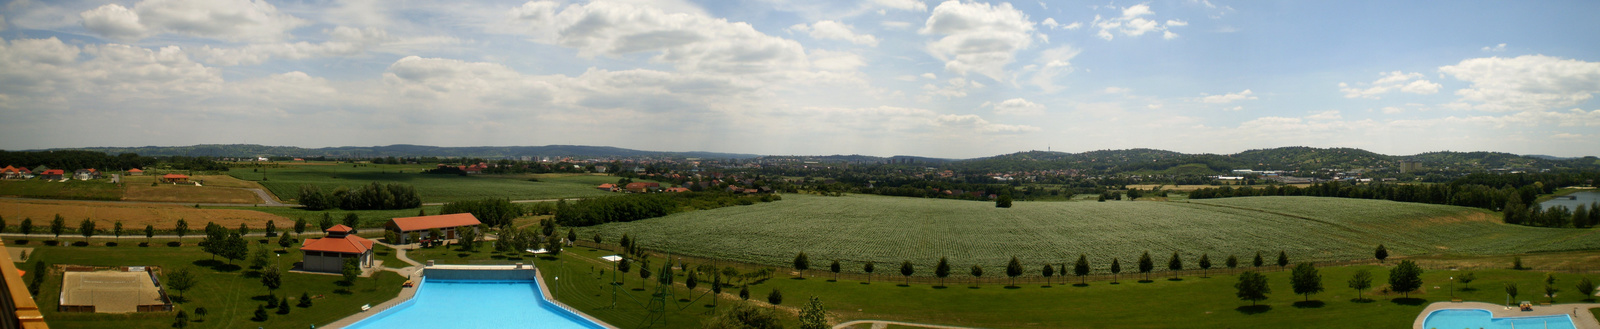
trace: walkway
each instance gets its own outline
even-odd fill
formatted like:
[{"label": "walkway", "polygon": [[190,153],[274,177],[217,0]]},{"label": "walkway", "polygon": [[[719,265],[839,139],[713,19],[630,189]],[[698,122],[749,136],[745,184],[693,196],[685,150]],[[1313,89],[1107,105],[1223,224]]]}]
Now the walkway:
[{"label": "walkway", "polygon": [[872,329],[883,329],[890,325],[921,328],[946,329],[973,329],[968,327],[964,327],[940,325],[926,324],[883,320],[854,320],[835,325],[832,329],[850,329],[862,325],[867,325]]},{"label": "walkway", "polygon": [[1575,328],[1580,329],[1600,329],[1600,324],[1589,310],[1591,308],[1600,308],[1600,303],[1588,303],[1558,304],[1547,306],[1534,306],[1532,311],[1524,312],[1515,307],[1509,307],[1499,304],[1476,302],[1450,302],[1446,301],[1432,303],[1420,313],[1414,321],[1412,329],[1424,329],[1423,325],[1427,315],[1436,310],[1445,309],[1481,309],[1490,311],[1495,318],[1506,317],[1534,316],[1566,314],[1573,317]]},{"label": "walkway", "polygon": [[[423,265],[407,257],[405,249],[380,242],[374,241],[374,243],[388,247],[396,251],[396,258],[410,265],[404,268],[383,267],[382,270],[394,272],[406,277],[412,282],[417,283],[410,287],[403,287],[396,297],[377,305],[372,305],[371,309],[351,315],[320,327],[325,328],[345,328],[373,315],[410,300],[421,286]],[[349,305],[359,310],[359,306]]]}]

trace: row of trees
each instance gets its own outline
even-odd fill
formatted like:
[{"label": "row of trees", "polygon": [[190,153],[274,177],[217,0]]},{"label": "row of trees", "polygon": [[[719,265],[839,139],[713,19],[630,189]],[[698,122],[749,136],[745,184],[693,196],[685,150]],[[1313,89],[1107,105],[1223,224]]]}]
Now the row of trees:
[{"label": "row of trees", "polygon": [[[1508,184],[1498,188],[1485,185],[1460,183],[1442,184],[1393,184],[1387,183],[1353,184],[1338,182],[1316,183],[1307,188],[1271,185],[1259,188],[1249,187],[1234,188],[1229,186],[1199,189],[1189,193],[1189,199],[1199,199],[1255,196],[1306,196],[1378,199],[1403,202],[1412,202],[1473,207],[1506,212],[1506,223],[1546,227],[1574,227],[1585,228],[1600,224],[1600,215],[1592,216],[1586,213],[1581,217],[1574,216],[1573,212],[1564,211],[1555,213],[1532,206],[1538,195],[1554,192],[1553,186],[1540,181],[1533,181],[1525,185],[1515,186]],[[1468,181],[1484,181],[1483,178]]]},{"label": "row of trees", "polygon": [[737,205],[749,205],[758,202],[768,202],[782,199],[773,194],[749,195],[741,195],[723,192],[681,192],[679,193],[661,193],[633,194],[583,199],[570,204],[563,200],[557,202],[554,211],[555,223],[566,226],[588,226],[614,222],[626,222],[663,216],[688,209],[704,210]]},{"label": "row of trees", "polygon": [[1563,227],[1588,228],[1600,225],[1600,209],[1600,202],[1577,206],[1575,210],[1570,210],[1564,206],[1556,206],[1546,209],[1536,206],[1530,207],[1513,200],[1503,209],[1503,219],[1504,223],[1546,227]]},{"label": "row of trees", "polygon": [[[1422,286],[1421,275],[1423,270],[1412,261],[1405,260],[1390,270],[1388,281],[1391,291],[1403,293],[1406,298]],[[1296,294],[1305,296],[1305,301],[1310,301],[1310,296],[1324,291],[1323,279],[1312,263],[1300,263],[1292,270],[1290,278],[1292,290]],[[1238,282],[1235,286],[1238,299],[1251,301],[1253,307],[1259,300],[1265,300],[1272,291],[1264,275],[1253,271],[1245,271],[1238,275]],[[1367,269],[1356,271],[1347,282],[1347,286],[1355,290],[1358,295],[1357,300],[1363,300],[1361,293],[1373,287],[1372,276]]]},{"label": "row of trees", "polygon": [[375,182],[352,189],[345,187],[340,187],[328,194],[314,185],[302,185],[298,199],[300,204],[309,210],[323,210],[337,208],[348,210],[374,210],[419,208],[422,203],[420,197],[414,187],[406,184],[382,184]]},{"label": "row of trees", "polygon": [[[1081,254],[1072,267],[1072,274],[1084,281],[1092,270],[1086,255]],[[1149,274],[1155,269],[1155,263],[1147,250],[1139,258],[1137,264],[1139,273],[1144,274],[1143,282],[1149,282]],[[1066,263],[1062,263],[1057,267],[1047,263],[1039,273],[1048,280],[1053,276],[1066,276],[1068,267]],[[934,270],[934,275],[940,279],[940,286],[943,286],[943,280],[951,275],[951,266],[947,257],[941,257]],[[1013,286],[1015,278],[1024,274],[1026,270],[1017,257],[1012,257],[1006,268],[1006,275],[1011,278]],[[811,269],[808,254],[800,251],[793,260],[793,268],[803,276],[803,271]],[[1178,252],[1174,251],[1167,264],[1167,269],[1175,273],[1185,269],[1184,263]],[[1202,254],[1198,261],[1198,267],[1203,270],[1202,277],[1207,276],[1209,271],[1214,265],[1208,254]],[[900,265],[900,274],[906,277],[906,284],[909,284],[909,277],[916,273],[916,267],[909,261],[903,261]],[[1113,258],[1108,269],[1113,275],[1113,282],[1123,270],[1119,259]],[[869,261],[863,264],[862,272],[868,274],[868,283],[876,269],[875,262]],[[1280,251],[1275,262],[1279,267],[1285,267],[1290,263],[1286,252]],[[1237,257],[1230,254],[1224,263],[1227,268],[1234,269],[1241,265]],[[981,265],[973,265],[969,273],[975,281],[985,273]],[[1257,251],[1251,264],[1256,268],[1266,265],[1262,254]],[[837,276],[842,270],[840,262],[834,259],[828,269]],[[1381,245],[1378,250],[1382,258],[1388,257],[1386,252]]]},{"label": "row of trees", "polygon": [[441,208],[440,214],[470,213],[484,224],[493,227],[504,227],[510,224],[513,219],[522,215],[526,210],[512,203],[508,199],[498,198],[460,201],[447,203]]}]

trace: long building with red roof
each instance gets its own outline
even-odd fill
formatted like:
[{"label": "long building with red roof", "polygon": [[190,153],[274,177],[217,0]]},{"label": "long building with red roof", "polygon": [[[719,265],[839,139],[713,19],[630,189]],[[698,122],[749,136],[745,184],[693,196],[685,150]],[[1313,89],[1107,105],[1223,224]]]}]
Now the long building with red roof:
[{"label": "long building with red roof", "polygon": [[326,236],[319,239],[306,239],[301,249],[304,254],[303,269],[308,271],[340,273],[346,258],[356,258],[362,268],[372,267],[374,241],[351,234],[355,229],[344,225],[336,225],[325,230]]},{"label": "long building with red roof", "polygon": [[[395,232],[401,243],[411,243],[410,236],[414,231],[421,238],[444,239],[456,239],[458,235],[457,230],[476,229],[482,222],[470,213],[459,213],[457,214],[449,214],[428,216],[393,218],[386,225],[386,229]],[[430,234],[433,229],[439,229],[442,236],[435,237]]]}]

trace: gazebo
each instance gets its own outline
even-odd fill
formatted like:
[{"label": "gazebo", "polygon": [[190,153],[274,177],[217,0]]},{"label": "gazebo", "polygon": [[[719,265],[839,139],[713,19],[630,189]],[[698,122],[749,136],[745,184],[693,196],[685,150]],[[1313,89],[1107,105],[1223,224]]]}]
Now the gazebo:
[{"label": "gazebo", "polygon": [[373,254],[372,250],[374,241],[350,234],[354,229],[344,225],[336,225],[325,230],[326,236],[319,239],[307,239],[300,249],[304,254],[303,269],[308,271],[340,273],[345,259],[355,257],[362,268],[372,267]]}]

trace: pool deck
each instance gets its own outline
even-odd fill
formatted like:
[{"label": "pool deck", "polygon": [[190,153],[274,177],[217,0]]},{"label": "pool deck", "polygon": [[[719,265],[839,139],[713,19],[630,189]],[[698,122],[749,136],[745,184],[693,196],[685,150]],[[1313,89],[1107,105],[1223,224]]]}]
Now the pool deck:
[{"label": "pool deck", "polygon": [[1532,311],[1525,312],[1515,307],[1506,307],[1500,304],[1477,302],[1453,302],[1445,301],[1432,303],[1414,320],[1413,329],[1424,329],[1424,322],[1427,316],[1434,311],[1444,309],[1483,309],[1491,312],[1493,317],[1499,318],[1508,317],[1537,316],[1566,314],[1573,317],[1575,328],[1580,329],[1600,329],[1600,324],[1588,309],[1600,307],[1600,303],[1586,303],[1558,304],[1547,306],[1534,306]]}]

